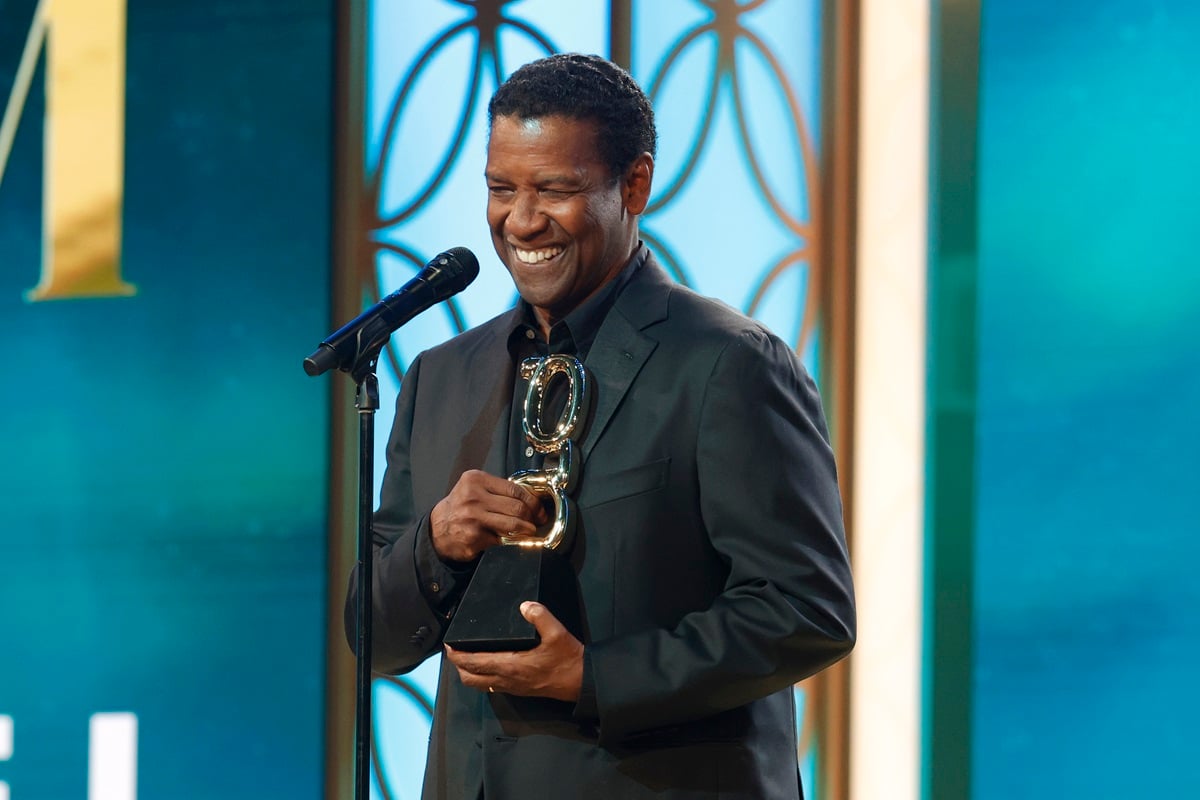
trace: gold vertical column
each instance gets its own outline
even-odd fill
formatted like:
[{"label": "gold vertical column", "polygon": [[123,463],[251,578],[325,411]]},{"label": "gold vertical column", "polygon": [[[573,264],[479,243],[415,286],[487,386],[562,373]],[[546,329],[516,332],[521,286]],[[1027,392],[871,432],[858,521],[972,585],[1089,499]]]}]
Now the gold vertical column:
[{"label": "gold vertical column", "polygon": [[[820,290],[821,318],[821,388],[837,465],[848,545],[853,565],[857,555],[857,522],[854,516],[857,424],[854,363],[858,259],[856,251],[859,15],[860,0],[823,0],[822,86],[823,90],[821,176],[818,228],[818,259],[827,278]],[[854,654],[810,679],[817,736],[816,796],[822,800],[846,800],[849,796],[849,686],[854,665]]]},{"label": "gold vertical column", "polygon": [[43,263],[40,283],[27,294],[31,301],[83,297],[134,295],[136,288],[121,278],[121,241],[124,158],[125,63],[126,0],[42,0],[30,31],[31,44],[40,32],[46,46],[46,118],[45,122]]},{"label": "gold vertical column", "polygon": [[[357,563],[358,466],[357,437],[359,424],[351,381],[329,381],[331,416],[329,478],[326,625],[325,775],[324,800],[342,800],[354,796],[356,756],[356,663],[343,630],[345,592],[348,576]],[[371,4],[362,0],[352,0],[336,3],[337,30],[335,59],[335,156],[330,328],[361,313],[363,280],[374,271],[364,186],[366,98],[368,69],[368,34]]]},{"label": "gold vertical column", "polygon": [[859,111],[856,229],[857,267],[854,367],[855,419],[853,518],[855,522],[854,564],[860,631],[850,678],[850,800],[919,800],[921,796],[921,743],[924,549],[927,239],[929,120],[930,21],[935,10],[929,0],[860,0]]}]

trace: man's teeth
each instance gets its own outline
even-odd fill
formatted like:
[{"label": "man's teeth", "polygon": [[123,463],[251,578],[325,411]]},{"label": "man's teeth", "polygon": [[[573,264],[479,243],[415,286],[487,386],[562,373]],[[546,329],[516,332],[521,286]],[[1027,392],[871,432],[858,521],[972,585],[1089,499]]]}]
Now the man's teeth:
[{"label": "man's teeth", "polygon": [[539,263],[550,259],[556,256],[562,252],[563,248],[560,247],[556,248],[549,248],[537,250],[525,250],[517,248],[513,248],[517,257],[522,263],[531,264]]}]

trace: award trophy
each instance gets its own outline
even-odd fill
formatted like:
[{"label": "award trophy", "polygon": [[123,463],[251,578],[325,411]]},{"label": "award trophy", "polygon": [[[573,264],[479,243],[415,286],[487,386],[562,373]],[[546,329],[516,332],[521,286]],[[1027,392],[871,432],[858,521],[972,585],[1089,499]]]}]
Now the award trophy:
[{"label": "award trophy", "polygon": [[[520,375],[529,381],[523,407],[523,431],[532,448],[546,456],[543,469],[517,471],[508,479],[554,504],[553,520],[532,535],[509,534],[500,537],[501,543],[484,551],[443,640],[452,647],[466,651],[519,651],[534,648],[541,641],[534,627],[520,615],[519,605],[532,599],[545,605],[573,635],[582,640],[582,619],[577,578],[565,554],[574,537],[575,516],[569,496],[577,486],[580,467],[574,451],[587,420],[589,386],[582,362],[571,356],[556,354],[522,361]],[[560,376],[566,380],[566,401],[553,428],[547,432],[544,422],[548,391],[553,381]]]}]

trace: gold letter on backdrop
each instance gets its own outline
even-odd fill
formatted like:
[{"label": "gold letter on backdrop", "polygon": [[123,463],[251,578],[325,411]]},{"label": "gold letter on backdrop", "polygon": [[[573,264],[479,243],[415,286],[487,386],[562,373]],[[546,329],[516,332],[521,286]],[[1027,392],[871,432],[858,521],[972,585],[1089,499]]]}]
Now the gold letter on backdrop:
[{"label": "gold letter on backdrop", "polygon": [[40,0],[34,15],[13,86],[0,126],[0,181],[4,172],[38,58],[44,44],[46,51],[46,106],[44,130],[44,190],[42,270],[39,284],[26,294],[30,301],[87,297],[130,296],[137,288],[122,280],[120,254],[123,193],[125,81],[125,32],[126,0]]}]

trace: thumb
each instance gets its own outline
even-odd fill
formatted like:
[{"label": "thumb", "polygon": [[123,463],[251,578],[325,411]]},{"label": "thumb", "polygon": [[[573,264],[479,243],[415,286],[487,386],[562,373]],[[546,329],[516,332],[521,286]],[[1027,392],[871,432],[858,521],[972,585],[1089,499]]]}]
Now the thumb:
[{"label": "thumb", "polygon": [[523,617],[532,624],[543,638],[552,631],[564,629],[562,625],[552,613],[543,604],[533,601],[526,601],[521,604],[519,609]]}]

